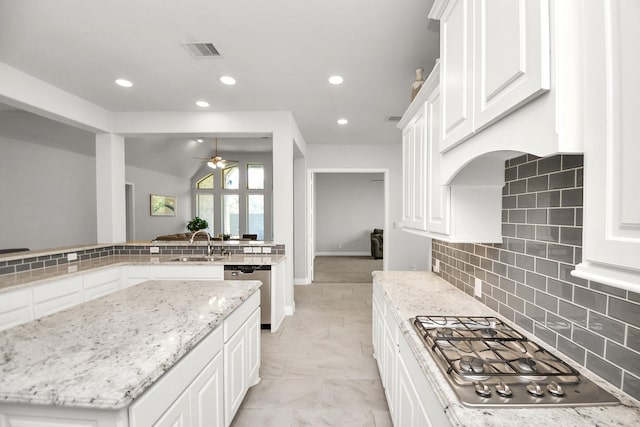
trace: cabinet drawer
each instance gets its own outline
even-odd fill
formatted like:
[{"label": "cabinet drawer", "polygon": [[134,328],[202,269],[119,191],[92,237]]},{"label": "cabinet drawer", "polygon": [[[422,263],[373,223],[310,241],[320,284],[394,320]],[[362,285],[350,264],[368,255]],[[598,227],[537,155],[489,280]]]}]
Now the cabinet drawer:
[{"label": "cabinet drawer", "polygon": [[34,317],[39,318],[65,309],[81,303],[82,301],[82,277],[78,276],[72,278],[41,285],[35,287],[33,292],[34,310]]},{"label": "cabinet drawer", "polygon": [[111,269],[103,270],[85,275],[83,283],[84,289],[84,300],[87,301],[111,293],[120,288],[120,268],[109,268]]},{"label": "cabinet drawer", "polygon": [[226,343],[245,322],[256,308],[260,306],[260,291],[257,291],[246,301],[225,319],[224,324],[224,342]]},{"label": "cabinet drawer", "polygon": [[18,291],[7,292],[0,295],[0,330],[4,330],[23,323],[33,319],[33,312],[31,308],[32,293],[31,289],[16,290]]},{"label": "cabinet drawer", "polygon": [[224,265],[163,265],[154,267],[154,278],[161,279],[180,279],[187,280],[191,279],[200,280],[223,280],[224,276]]}]

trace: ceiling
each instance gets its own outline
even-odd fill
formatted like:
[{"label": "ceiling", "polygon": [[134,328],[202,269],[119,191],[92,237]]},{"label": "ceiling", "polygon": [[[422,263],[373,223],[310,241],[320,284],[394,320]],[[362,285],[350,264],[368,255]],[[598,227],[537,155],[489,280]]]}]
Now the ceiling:
[{"label": "ceiling", "polygon": [[[0,5],[0,61],[114,112],[133,111],[202,111],[194,102],[203,99],[210,103],[209,111],[286,110],[292,112],[307,144],[388,144],[400,142],[400,133],[387,118],[401,115],[409,103],[410,88],[417,67],[431,70],[439,51],[438,24],[426,18],[434,0],[306,0],[239,0],[233,1],[205,0],[162,1],[154,0],[89,2],[85,0],[1,0]],[[194,58],[181,43],[211,41],[222,55],[217,58]],[[196,135],[183,136],[150,136],[137,140],[141,144],[180,144]],[[263,142],[262,138],[244,139],[235,152]],[[126,90],[114,84],[115,78],[127,78],[135,84]],[[232,75],[238,83],[228,87],[219,81],[221,75]],[[333,86],[327,80],[333,73],[344,77],[343,85]],[[342,127],[335,122],[339,118],[347,118],[350,122]]]}]

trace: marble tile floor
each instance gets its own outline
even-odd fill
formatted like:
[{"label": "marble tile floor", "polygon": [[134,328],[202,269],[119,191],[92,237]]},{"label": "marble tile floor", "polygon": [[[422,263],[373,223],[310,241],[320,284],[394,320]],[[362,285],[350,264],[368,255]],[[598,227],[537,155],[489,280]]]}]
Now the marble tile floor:
[{"label": "marble tile floor", "polygon": [[372,356],[371,333],[371,283],[315,283],[307,286],[296,286],[296,311],[294,315],[286,318],[283,325],[276,334],[263,330],[261,345],[261,382],[250,389],[231,427],[290,427],[315,426],[382,427],[392,426],[384,393],[375,361]]}]

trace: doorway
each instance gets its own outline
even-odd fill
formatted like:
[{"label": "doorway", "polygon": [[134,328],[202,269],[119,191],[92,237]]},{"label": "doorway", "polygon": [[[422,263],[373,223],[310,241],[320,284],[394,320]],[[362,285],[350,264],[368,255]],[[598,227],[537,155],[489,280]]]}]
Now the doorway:
[{"label": "doorway", "polygon": [[[310,284],[315,280],[315,261],[317,256],[371,258],[371,232],[376,228],[388,229],[388,169],[310,169],[307,181],[308,231],[307,269]],[[387,270],[387,252],[382,261],[382,269]],[[385,249],[389,247],[388,241],[385,241]]]}]

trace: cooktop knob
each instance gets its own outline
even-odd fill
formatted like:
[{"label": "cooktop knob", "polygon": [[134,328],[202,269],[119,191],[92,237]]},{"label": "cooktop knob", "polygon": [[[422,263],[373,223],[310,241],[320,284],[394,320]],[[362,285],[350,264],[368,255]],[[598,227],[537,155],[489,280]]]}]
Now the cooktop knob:
[{"label": "cooktop knob", "polygon": [[481,381],[475,381],[474,384],[476,393],[481,396],[484,397],[488,397],[492,394],[488,386],[486,385]]},{"label": "cooktop knob", "polygon": [[512,392],[511,388],[507,384],[502,381],[498,381],[500,382],[496,385],[496,392],[501,396],[506,397],[510,397],[512,396]]},{"label": "cooktop knob", "polygon": [[547,385],[547,389],[552,395],[557,396],[559,397],[564,395],[564,391],[562,387],[554,381],[551,382],[551,383]]},{"label": "cooktop knob", "polygon": [[544,395],[544,391],[540,385],[532,381],[526,387],[528,392],[532,395],[538,397],[540,397]]}]

